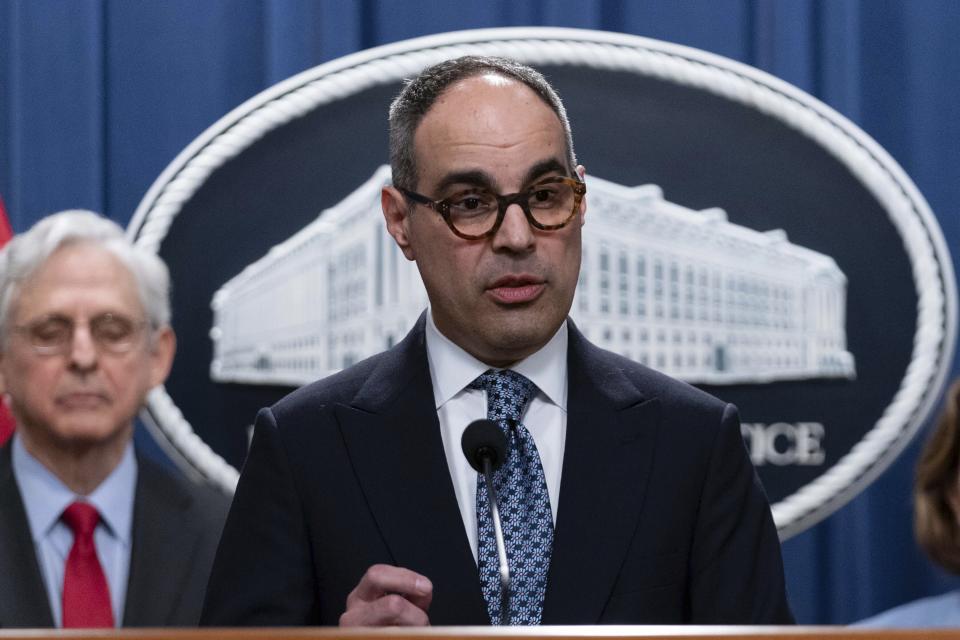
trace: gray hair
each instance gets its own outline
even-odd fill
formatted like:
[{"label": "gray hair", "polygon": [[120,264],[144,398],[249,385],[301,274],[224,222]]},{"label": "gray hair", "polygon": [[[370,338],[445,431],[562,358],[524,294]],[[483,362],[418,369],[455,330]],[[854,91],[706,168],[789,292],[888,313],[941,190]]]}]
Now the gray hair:
[{"label": "gray hair", "polygon": [[24,233],[16,235],[0,252],[0,337],[6,336],[11,309],[19,294],[21,285],[27,280],[61,247],[75,244],[88,243],[109,251],[128,269],[134,278],[141,303],[151,326],[156,329],[169,324],[171,319],[170,298],[170,278],[168,268],[159,256],[132,244],[127,238],[122,228],[114,222],[91,211],[67,210],[45,217]]},{"label": "gray hair", "polygon": [[556,114],[563,128],[566,141],[568,168],[572,174],[576,166],[571,129],[565,109],[559,96],[542,74],[536,70],[513,60],[498,57],[465,56],[445,61],[429,67],[407,83],[392,103],[389,110],[390,158],[394,185],[412,190],[416,188],[418,179],[413,142],[417,127],[438,98],[453,84],[472,77],[492,73],[521,82],[535,92]]}]

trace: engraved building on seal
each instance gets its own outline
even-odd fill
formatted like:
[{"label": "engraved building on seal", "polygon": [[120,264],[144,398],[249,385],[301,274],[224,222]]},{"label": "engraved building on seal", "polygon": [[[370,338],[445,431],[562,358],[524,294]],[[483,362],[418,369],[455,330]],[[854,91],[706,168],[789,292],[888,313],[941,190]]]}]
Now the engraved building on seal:
[{"label": "engraved building on seal", "polygon": [[[657,185],[627,187],[588,175],[588,212],[583,230],[583,259],[571,317],[594,343],[688,382],[718,384],[755,383],[816,378],[855,378],[854,358],[846,349],[846,278],[832,258],[789,242],[783,230],[760,232],[729,222],[723,209],[695,211],[666,200]],[[429,303],[415,264],[407,260],[387,233],[380,208],[380,189],[390,182],[390,168],[382,165],[362,186],[223,285],[211,300],[214,313],[212,377],[217,381],[301,385],[341,369],[392,346],[404,336]]]}]

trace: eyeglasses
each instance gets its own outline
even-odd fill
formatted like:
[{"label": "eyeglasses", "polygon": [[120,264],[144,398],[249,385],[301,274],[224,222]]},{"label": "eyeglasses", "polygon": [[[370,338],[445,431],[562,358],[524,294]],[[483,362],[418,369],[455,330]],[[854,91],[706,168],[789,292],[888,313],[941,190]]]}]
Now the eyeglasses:
[{"label": "eyeglasses", "polygon": [[[92,341],[99,351],[114,354],[128,353],[137,343],[147,323],[145,320],[133,319],[119,314],[105,313],[90,319],[87,323]],[[12,327],[14,331],[23,336],[35,352],[42,355],[65,355],[71,350],[77,325],[72,318],[55,314],[46,316],[26,325]]]},{"label": "eyeglasses", "polygon": [[398,187],[399,191],[415,202],[429,207],[441,215],[453,233],[462,238],[472,240],[493,236],[502,224],[507,208],[513,204],[520,205],[530,225],[540,230],[549,231],[560,229],[568,224],[579,208],[587,186],[579,180],[566,177],[553,177],[540,181],[522,192],[506,195],[500,195],[481,188],[466,189],[442,200],[433,200],[423,195]]}]

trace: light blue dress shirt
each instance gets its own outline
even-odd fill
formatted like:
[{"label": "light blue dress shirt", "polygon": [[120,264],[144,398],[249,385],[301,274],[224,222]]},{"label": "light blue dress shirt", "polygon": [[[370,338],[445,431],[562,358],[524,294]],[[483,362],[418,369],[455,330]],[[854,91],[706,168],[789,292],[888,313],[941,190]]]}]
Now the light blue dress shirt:
[{"label": "light blue dress shirt", "polygon": [[925,598],[901,605],[855,624],[856,627],[879,628],[960,628],[960,590],[936,596]]},{"label": "light blue dress shirt", "polygon": [[12,444],[12,467],[23,501],[41,571],[46,587],[55,625],[62,628],[62,592],[66,561],[73,544],[73,532],[60,519],[63,510],[74,501],[84,501],[93,505],[100,513],[101,520],[94,533],[97,554],[107,579],[116,627],[122,623],[129,570],[132,538],[132,525],[137,469],[132,442],[128,444],[119,464],[103,482],[88,497],[75,494],[41,463],[26,450],[19,437],[15,435]]}]

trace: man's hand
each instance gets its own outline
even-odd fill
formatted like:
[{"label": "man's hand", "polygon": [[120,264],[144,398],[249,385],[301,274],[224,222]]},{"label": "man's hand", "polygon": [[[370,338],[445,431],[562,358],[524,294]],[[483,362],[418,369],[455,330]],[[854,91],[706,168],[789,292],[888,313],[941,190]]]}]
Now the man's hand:
[{"label": "man's hand", "polygon": [[432,583],[425,577],[407,569],[383,564],[378,564],[370,567],[353,591],[347,597],[346,610],[340,617],[339,626],[426,626],[430,624],[427,614],[432,598]]}]

